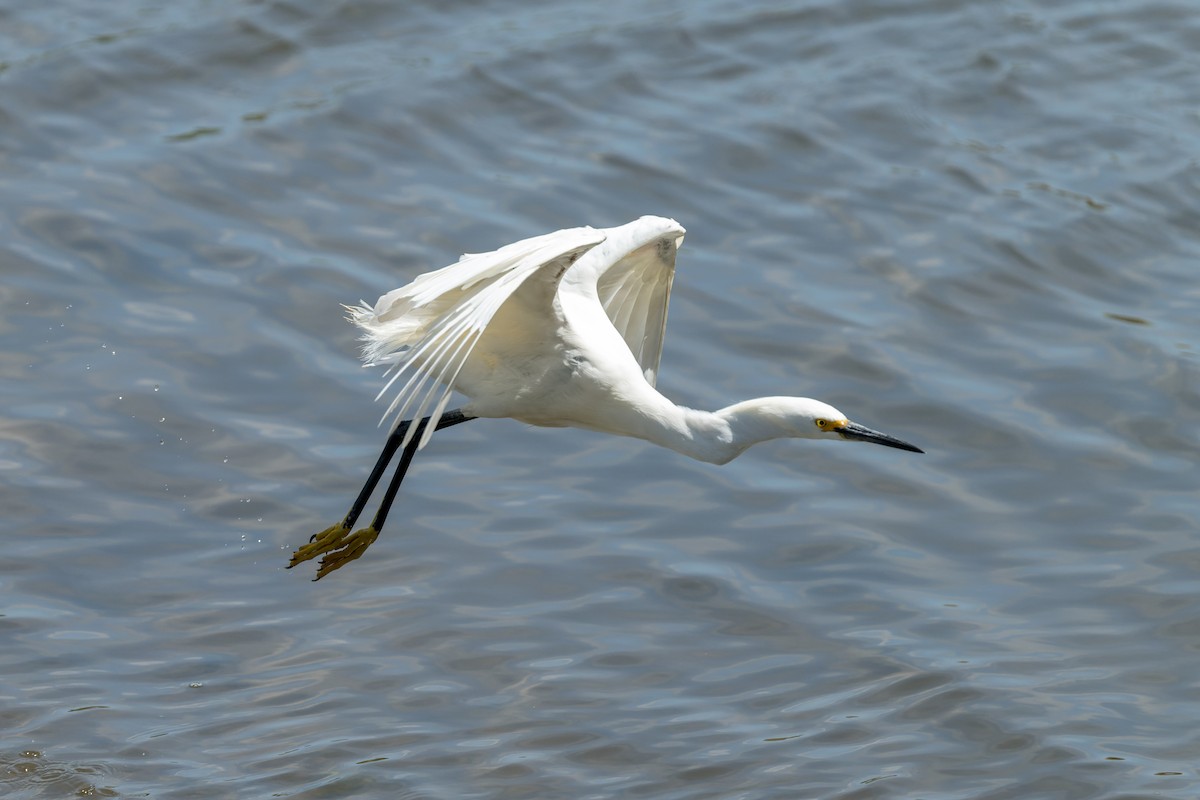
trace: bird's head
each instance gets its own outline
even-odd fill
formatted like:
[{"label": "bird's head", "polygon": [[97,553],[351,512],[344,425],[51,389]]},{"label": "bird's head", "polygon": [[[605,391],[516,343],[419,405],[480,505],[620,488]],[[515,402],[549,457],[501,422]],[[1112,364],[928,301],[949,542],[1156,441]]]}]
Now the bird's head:
[{"label": "bird's head", "polygon": [[850,441],[863,441],[917,453],[925,452],[909,443],[851,421],[839,410],[818,400],[794,397],[766,397],[737,404],[728,410],[734,412],[733,416],[749,429],[747,440],[763,440],[780,436],[811,439],[838,439]]},{"label": "bird's head", "polygon": [[907,442],[851,421],[837,409],[825,403],[807,398],[798,398],[801,412],[800,425],[811,424],[813,431],[812,438],[838,438],[849,441],[863,441],[912,452],[923,453],[921,449]]}]

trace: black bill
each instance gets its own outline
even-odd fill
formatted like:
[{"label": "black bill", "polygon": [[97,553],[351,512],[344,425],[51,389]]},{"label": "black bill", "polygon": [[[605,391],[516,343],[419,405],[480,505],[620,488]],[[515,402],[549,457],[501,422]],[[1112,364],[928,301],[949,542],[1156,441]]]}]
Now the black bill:
[{"label": "black bill", "polygon": [[920,448],[899,439],[852,422],[847,422],[845,426],[836,431],[844,438],[850,440],[863,441],[917,453],[925,453]]}]

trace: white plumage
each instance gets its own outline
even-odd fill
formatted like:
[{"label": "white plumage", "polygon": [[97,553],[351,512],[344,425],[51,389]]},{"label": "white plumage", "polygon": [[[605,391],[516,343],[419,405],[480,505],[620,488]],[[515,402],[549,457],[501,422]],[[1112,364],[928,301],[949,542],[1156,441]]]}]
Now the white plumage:
[{"label": "white plumage", "polygon": [[[458,263],[421,275],[407,285],[383,295],[373,306],[348,307],[351,319],[362,331],[364,360],[390,370],[380,397],[394,392],[383,418],[397,421],[380,458],[347,516],[295,552],[290,566],[322,554],[318,578],[360,556],[377,537],[412,458],[436,430],[478,418],[511,418],[539,426],[576,427],[644,439],[700,460],[722,465],[758,442],[779,438],[861,440],[919,453],[915,446],[849,421],[840,411],[820,401],[794,397],[767,397],[743,401],[710,413],[673,404],[656,387],[676,255],[686,231],[674,220],[649,216],[609,229],[572,228],[516,242],[489,253],[464,255]],[[400,463],[370,527],[349,533],[393,456],[403,447]],[[461,409],[445,410],[456,390],[470,399]]]},{"label": "white plumage", "polygon": [[[612,333],[619,335],[626,352],[613,352],[608,365],[628,374],[627,358],[632,357],[649,387],[655,385],[661,353],[676,251],[686,231],[672,219],[645,217],[626,225],[610,229],[572,228],[520,241],[488,253],[463,255],[458,263],[421,275],[409,284],[383,295],[375,305],[350,308],[350,319],[363,331],[363,358],[369,365],[388,364],[391,374],[379,397],[398,387],[383,418],[431,417],[434,423],[426,426],[418,447],[426,445],[455,389],[476,401],[465,409],[472,416],[521,418],[534,424],[573,424],[549,409],[534,409],[535,393],[559,389],[571,366],[552,354],[571,348],[570,332],[588,349],[611,345]],[[609,323],[601,327],[588,305],[598,303]],[[408,429],[404,444],[414,435],[415,427]]]}]

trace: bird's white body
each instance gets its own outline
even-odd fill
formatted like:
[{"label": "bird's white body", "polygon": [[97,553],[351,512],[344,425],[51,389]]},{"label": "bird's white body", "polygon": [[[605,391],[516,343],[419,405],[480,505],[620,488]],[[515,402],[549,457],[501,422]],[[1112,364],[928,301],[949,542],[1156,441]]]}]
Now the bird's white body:
[{"label": "bird's white body", "polygon": [[[470,417],[511,418],[537,426],[576,427],[644,439],[703,461],[724,464],[755,443],[776,438],[832,438],[846,422],[845,416],[829,405],[808,398],[770,397],[742,402],[713,413],[678,406],[655,389],[676,252],[686,231],[674,220],[650,216],[610,229],[573,228],[517,242],[490,253],[466,255],[458,263],[424,275],[380,298],[376,305],[350,308],[352,321],[363,331],[365,361],[390,365],[393,374],[382,393],[404,380],[388,411],[399,419],[431,413],[435,423],[425,427],[421,446],[428,440],[453,390],[471,399],[461,410]],[[816,427],[816,420],[829,421],[829,428]]]}]

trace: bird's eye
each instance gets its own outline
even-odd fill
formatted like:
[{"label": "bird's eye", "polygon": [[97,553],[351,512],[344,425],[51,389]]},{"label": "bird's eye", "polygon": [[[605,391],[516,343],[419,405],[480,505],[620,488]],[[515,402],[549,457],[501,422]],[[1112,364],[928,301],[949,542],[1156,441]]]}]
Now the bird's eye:
[{"label": "bird's eye", "polygon": [[815,423],[818,428],[823,430],[827,428],[829,424],[827,420],[822,418],[820,418],[815,420]]}]

